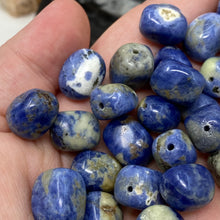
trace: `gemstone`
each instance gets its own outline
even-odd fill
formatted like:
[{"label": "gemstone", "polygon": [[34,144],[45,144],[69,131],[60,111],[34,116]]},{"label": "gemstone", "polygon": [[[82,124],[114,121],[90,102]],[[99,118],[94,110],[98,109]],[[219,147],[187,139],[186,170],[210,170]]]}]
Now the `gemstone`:
[{"label": "gemstone", "polygon": [[101,136],[99,122],[93,114],[89,112],[76,110],[77,111],[69,111],[59,112],[55,121],[53,125],[50,130],[51,139],[57,149],[65,151],[78,151],[82,150],[91,149],[98,145]]},{"label": "gemstone", "polygon": [[220,187],[220,150],[218,151],[217,151],[211,154],[208,158],[208,166],[210,169],[212,173],[217,185]]},{"label": "gemstone", "polygon": [[56,118],[58,112],[59,106],[58,102],[55,96],[50,92],[39,89],[32,89],[27,91],[16,97],[10,105],[7,110],[6,117],[9,127],[13,133],[24,139],[34,140],[37,139],[47,132],[52,125]]},{"label": "gemstone", "polygon": [[105,76],[106,70],[105,62],[101,56],[96,52],[91,49],[85,49],[85,48],[77,51],[70,55],[64,64],[60,72],[59,79],[59,85],[60,89],[64,95],[72,99],[84,99],[89,97],[92,90],[103,82]]},{"label": "gemstone", "polygon": [[55,169],[47,170],[40,175],[35,182],[32,192],[31,205],[32,203],[32,210],[34,217],[34,219],[38,220],[45,219],[72,219],[83,220],[85,211],[86,203],[86,190],[84,181],[80,174],[70,169],[64,168],[57,168]]}]

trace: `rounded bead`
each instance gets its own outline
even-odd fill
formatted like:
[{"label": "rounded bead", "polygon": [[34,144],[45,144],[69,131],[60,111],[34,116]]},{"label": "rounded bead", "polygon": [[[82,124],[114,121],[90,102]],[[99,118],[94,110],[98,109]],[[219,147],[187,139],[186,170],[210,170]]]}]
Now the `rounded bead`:
[{"label": "rounded bead", "polygon": [[146,97],[142,99],[138,107],[137,116],[138,114],[138,120],[142,123],[145,128],[155,132],[164,132],[170,129],[176,128],[178,125],[181,119],[179,110],[171,103],[170,103],[162,97],[154,95],[152,95]]},{"label": "rounded bead", "polygon": [[91,149],[98,145],[101,135],[99,123],[95,116],[91,113],[86,111],[67,111],[58,113],[57,117],[53,125],[50,130],[51,139],[57,149],[65,151],[78,151],[82,150]]},{"label": "rounded bead", "polygon": [[136,107],[138,103],[138,98],[134,90],[129,87],[126,85],[118,83],[114,83],[112,84],[108,84],[101,86],[98,87],[93,90],[91,94],[90,101],[91,108],[95,116],[100,120],[111,119],[118,117],[131,111],[136,108]]},{"label": "rounded bead", "polygon": [[149,163],[152,157],[151,147],[153,140],[151,136],[142,125],[131,116],[124,115],[119,118],[113,119],[105,128],[103,132],[103,137],[104,141],[108,148],[119,162],[123,165],[132,164],[141,165],[145,165]]},{"label": "rounded bead", "polygon": [[220,187],[220,150],[218,151],[217,151],[212,154],[208,157],[208,165],[213,175],[217,185]]},{"label": "rounded bead", "polygon": [[211,174],[208,169],[201,165],[197,164],[186,164],[182,165],[176,166],[167,170],[163,175],[159,186],[161,194],[166,203],[175,209],[181,211],[194,209],[202,207],[207,204],[212,200],[214,195],[215,187],[214,181]]},{"label": "rounded bead", "polygon": [[47,132],[52,125],[56,118],[58,113],[59,105],[57,100],[55,96],[50,92],[39,89],[31,89],[16,97],[10,105],[7,110],[6,117],[9,127],[13,133],[25,139],[34,140],[40,137]]},{"label": "rounded bead", "polygon": [[60,72],[59,79],[59,85],[60,89],[64,95],[72,99],[84,99],[89,97],[92,90],[103,82],[106,72],[106,68],[105,63],[102,57],[96,52],[91,49],[81,49],[70,55],[64,64]]},{"label": "rounded bead", "polygon": [[170,168],[181,164],[194,163],[195,163],[197,158],[197,154],[195,149],[189,137],[182,130],[178,129],[173,129],[159,135],[154,141],[152,146],[152,150],[153,156],[159,168],[163,171],[165,171]]},{"label": "rounded bead", "polygon": [[85,184],[82,177],[76,172],[70,169],[62,168],[57,168],[43,172],[37,179],[35,183],[33,188],[31,202],[32,206],[32,210],[35,220],[50,219],[72,219],[83,220],[85,211],[86,203],[86,191]]},{"label": "rounded bead", "polygon": [[147,46],[142,44],[134,43],[129,43],[122,46],[116,51],[111,60],[110,65],[110,70],[109,68],[110,74],[110,79],[112,83],[120,83],[125,84],[133,88],[134,89],[139,89],[145,86],[151,75],[153,71],[154,67],[154,58],[151,49]]},{"label": "rounded bead", "polygon": [[187,27],[187,21],[185,17],[178,8],[172,5],[168,4],[151,4],[144,9],[141,16],[139,27],[141,32],[145,37],[158,42],[165,45],[175,45],[183,41],[186,33]]}]

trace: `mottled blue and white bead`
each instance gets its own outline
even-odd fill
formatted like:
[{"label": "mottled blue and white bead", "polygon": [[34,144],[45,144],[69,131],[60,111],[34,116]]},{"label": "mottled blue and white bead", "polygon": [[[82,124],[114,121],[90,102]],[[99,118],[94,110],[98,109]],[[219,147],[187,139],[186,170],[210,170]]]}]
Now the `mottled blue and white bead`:
[{"label": "mottled blue and white bead", "polygon": [[151,4],[144,9],[141,16],[139,27],[141,32],[145,37],[150,39],[151,40],[158,42],[164,45],[175,45],[183,41],[184,40],[187,28],[187,21],[185,17],[177,7],[173,5],[167,4]]},{"label": "mottled blue and white bead", "polygon": [[60,72],[59,79],[59,85],[60,89],[64,95],[72,99],[84,99],[89,97],[92,90],[103,82],[105,76],[106,70],[105,62],[101,56],[96,52],[91,49],[81,49],[70,55],[64,64]]},{"label": "mottled blue and white bead", "polygon": [[159,168],[163,171],[165,171],[170,168],[181,164],[194,163],[195,163],[197,158],[197,154],[195,148],[187,134],[182,131],[183,130],[177,129],[172,129],[159,135],[154,141],[152,146],[152,150],[153,156]]},{"label": "mottled blue and white bead", "polygon": [[51,139],[57,149],[64,151],[78,151],[82,150],[91,149],[98,145],[101,135],[99,122],[93,114],[89,112],[85,111],[80,111],[76,110],[76,111],[59,112],[55,121],[53,125],[50,130]]},{"label": "mottled blue and white bead", "polygon": [[220,0],[218,2],[217,10],[216,13],[220,14]]},{"label": "mottled blue and white bead", "polygon": [[86,206],[85,217],[84,215],[84,220],[123,220],[123,215],[121,210],[117,202],[114,198],[112,194],[104,192],[98,191],[92,191],[87,194]]},{"label": "mottled blue and white bead", "polygon": [[121,166],[119,162],[111,156],[103,152],[87,150],[80,153],[75,157],[72,163],[71,168],[81,174],[85,182],[87,190],[90,191],[102,191],[109,192],[113,191],[115,180],[117,175],[121,168]]},{"label": "mottled blue and white bead", "polygon": [[58,101],[54,95],[50,92],[39,89],[30,89],[15,98],[10,105],[7,110],[6,117],[10,130],[15,134],[25,139],[34,140],[40,137],[47,132],[52,125],[56,118],[58,113],[59,106]]},{"label": "mottled blue and white bead", "polygon": [[128,43],[126,44],[121,46],[115,53],[112,58],[110,62],[109,74],[111,82],[114,83],[120,83],[125,84],[133,88],[134,89],[139,89],[145,86],[146,86],[147,83],[154,69],[154,58],[151,49],[147,46],[142,44],[136,43]]},{"label": "mottled blue and white bead", "polygon": [[205,86],[205,80],[203,76],[200,72],[193,68],[189,66],[180,63],[174,60],[162,60],[152,74],[150,81],[150,85],[154,92],[176,104],[187,106],[194,102],[199,96],[202,92]]},{"label": "mottled blue and white bead", "polygon": [[124,84],[118,83],[111,83],[113,84],[108,84],[100,86],[94,89],[91,94],[90,101],[91,108],[95,116],[100,120],[111,119],[118,117],[131,111],[135,109],[138,103],[138,99],[137,95],[133,89],[132,89],[128,86]]},{"label": "mottled blue and white bead", "polygon": [[215,152],[208,157],[208,166],[212,173],[216,183],[220,188],[220,150],[219,150]]},{"label": "mottled blue and white bead", "polygon": [[201,165],[197,164],[184,164],[182,165],[176,166],[169,169],[162,175],[162,178],[159,186],[160,192],[163,198],[168,205],[172,208],[181,211],[189,210],[199,208],[204,206],[211,202],[213,198],[215,190],[215,186],[213,178],[211,174],[208,169]]},{"label": "mottled blue and white bead", "polygon": [[83,220],[85,211],[86,203],[86,189],[84,181],[80,174],[70,169],[64,168],[58,168],[44,171],[37,179],[33,187],[32,194],[31,202],[33,215],[35,220],[39,220],[46,219],[50,220],[55,219],[70,219]]},{"label": "mottled blue and white bead", "polygon": [[127,165],[120,170],[116,179],[114,189],[114,194],[115,198],[120,204],[137,209],[142,210],[149,206],[156,204],[160,204],[164,202],[163,201],[159,192],[159,184],[161,180],[161,172],[142,166],[134,165]]},{"label": "mottled blue and white bead", "polygon": [[119,162],[123,165],[131,164],[142,165],[147,165],[150,161],[152,157],[151,147],[153,140],[151,136],[143,126],[131,116],[125,115],[119,118],[113,119],[105,128],[103,132],[103,137],[104,141],[108,148]]},{"label": "mottled blue and white bead", "polygon": [[199,16],[191,22],[191,23],[188,27],[184,43],[185,45],[185,50],[188,55],[195,60],[198,61],[202,62],[211,57],[215,56],[218,51],[219,51],[220,47],[220,15],[216,13],[207,13]]},{"label": "mottled blue and white bead", "polygon": [[142,99],[140,103],[139,104],[137,113],[138,119],[146,129],[156,132],[164,132],[166,131],[177,127],[181,119],[179,110],[173,104],[169,102],[165,99],[159,96],[154,95],[150,95]]}]

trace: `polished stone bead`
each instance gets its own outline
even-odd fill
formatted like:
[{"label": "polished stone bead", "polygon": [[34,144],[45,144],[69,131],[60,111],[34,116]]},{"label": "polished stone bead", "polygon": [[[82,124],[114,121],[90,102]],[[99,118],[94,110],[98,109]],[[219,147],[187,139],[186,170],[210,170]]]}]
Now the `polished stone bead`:
[{"label": "polished stone bead", "polygon": [[160,192],[162,196],[165,201],[170,207],[180,211],[190,210],[202,207],[210,203],[213,198],[215,190],[215,186],[213,178],[211,174],[208,169],[201,165],[197,164],[185,164],[177,166],[168,169],[163,175],[159,186]]},{"label": "polished stone bead", "polygon": [[115,198],[120,204],[137,209],[142,210],[149,206],[156,204],[160,204],[164,202],[163,201],[159,192],[159,184],[161,180],[161,172],[142,166],[134,165],[127,165],[121,169],[117,176],[115,183],[114,190],[114,194]]},{"label": "polished stone bead", "polygon": [[202,64],[200,71],[204,77],[206,81],[206,85],[204,89],[204,93],[208,94],[210,96],[216,98],[220,98],[220,57],[212,57],[208,59]]},{"label": "polished stone bead", "polygon": [[189,105],[195,101],[199,96],[202,92],[205,86],[205,80],[203,76],[200,72],[193,68],[183,64],[174,60],[165,60],[161,61],[153,73],[150,80],[151,88],[159,95],[177,104],[182,105]]},{"label": "polished stone bead", "polygon": [[103,82],[105,76],[106,70],[105,62],[101,56],[96,52],[91,49],[81,49],[70,55],[64,64],[60,72],[59,79],[59,85],[60,89],[64,95],[72,99],[84,99],[89,97],[92,90]]},{"label": "polished stone bead", "polygon": [[218,1],[218,5],[216,13],[220,14],[220,0]]},{"label": "polished stone bead", "polygon": [[13,133],[25,139],[34,140],[40,137],[47,132],[52,125],[56,118],[58,112],[59,106],[58,102],[55,96],[50,92],[39,89],[31,89],[16,97],[10,105],[7,110],[6,117],[9,127]]},{"label": "polished stone bead", "polygon": [[104,192],[98,191],[92,191],[87,194],[86,206],[85,217],[84,215],[84,220],[123,220],[123,215],[121,210],[117,202],[114,198],[112,194]]},{"label": "polished stone bead", "polygon": [[74,159],[71,166],[72,169],[79,172],[82,176],[83,177],[88,191],[102,191],[109,192],[113,191],[115,180],[117,175],[121,168],[121,166],[119,162],[111,156],[103,152],[87,150],[87,151],[80,152]]},{"label": "polished stone bead", "polygon": [[163,98],[159,96],[154,95],[150,95],[142,99],[140,103],[139,104],[137,113],[138,119],[143,125],[146,129],[156,132],[164,132],[170,129],[176,128],[178,125],[181,119],[179,110],[174,105]]},{"label": "polished stone bead", "polygon": [[194,145],[199,151],[204,152],[213,152],[220,149],[220,108],[212,105],[208,106],[206,106],[193,114],[186,118],[184,122],[186,130]]},{"label": "polished stone bead", "polygon": [[83,220],[85,211],[86,203],[86,189],[84,181],[80,174],[70,169],[64,168],[57,168],[43,172],[37,179],[35,183],[33,188],[31,202],[32,206],[32,210],[35,220],[40,220],[45,219],[49,220],[56,219],[64,219],[68,220],[72,219]]},{"label": "polished stone bead", "polygon": [[215,152],[208,157],[208,166],[210,169],[216,182],[216,183],[220,188],[220,150],[219,150]]},{"label": "polished stone bead", "polygon": [[125,115],[119,118],[113,119],[105,128],[103,132],[103,137],[104,141],[108,148],[119,162],[123,165],[131,164],[142,165],[147,165],[150,161],[152,157],[151,147],[153,140],[151,136],[143,126],[131,116]]},{"label": "polished stone bead", "polygon": [[91,94],[90,101],[91,108],[95,116],[100,120],[111,119],[118,117],[131,111],[136,108],[136,107],[138,103],[138,98],[134,90],[127,86],[128,85],[117,83],[111,83],[113,84],[108,84],[100,86],[94,89]]},{"label": "polished stone bead", "polygon": [[158,42],[164,45],[175,45],[183,41],[184,40],[187,28],[187,21],[185,17],[178,8],[172,5],[168,4],[151,4],[144,9],[141,16],[139,27],[141,32],[145,37],[150,39],[151,40]]},{"label": "polished stone bead", "polygon": [[181,164],[194,163],[196,162],[197,156],[196,150],[187,134],[182,131],[183,130],[177,129],[172,129],[159,135],[154,141],[152,146],[152,150],[153,156],[159,168],[163,171],[165,171],[170,168]]},{"label": "polished stone bead", "polygon": [[152,205],[143,210],[139,215],[136,220],[171,220],[183,220],[182,216],[173,209],[169,207],[166,205]]},{"label": "polished stone bead", "polygon": [[82,150],[91,149],[98,145],[101,135],[99,122],[93,114],[89,112],[85,111],[81,111],[75,110],[77,111],[69,111],[59,112],[55,121],[53,125],[50,130],[51,139],[57,149],[64,151],[78,151]]},{"label": "polished stone bead", "polygon": [[136,43],[128,43],[124,45],[123,45],[116,51],[111,60],[109,69],[110,79],[112,83],[120,83],[125,84],[133,88],[134,89],[139,89],[145,86],[146,86],[147,83],[154,69],[154,58],[151,49],[147,46],[142,44]]},{"label": "polished stone bead", "polygon": [[215,56],[215,54],[219,51],[220,47],[220,25],[219,27],[220,19],[220,15],[216,13],[206,13],[199,16],[191,22],[191,23],[188,27],[184,43],[185,46],[185,50],[188,55],[195,60],[202,62],[211,57]]}]

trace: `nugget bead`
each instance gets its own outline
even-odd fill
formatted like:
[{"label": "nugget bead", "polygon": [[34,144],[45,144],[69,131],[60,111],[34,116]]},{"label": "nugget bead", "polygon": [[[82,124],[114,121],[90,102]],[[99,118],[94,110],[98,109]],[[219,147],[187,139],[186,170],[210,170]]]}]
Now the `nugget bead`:
[{"label": "nugget bead", "polygon": [[212,173],[217,185],[220,187],[220,150],[217,151],[211,154],[208,158],[208,166]]}]

